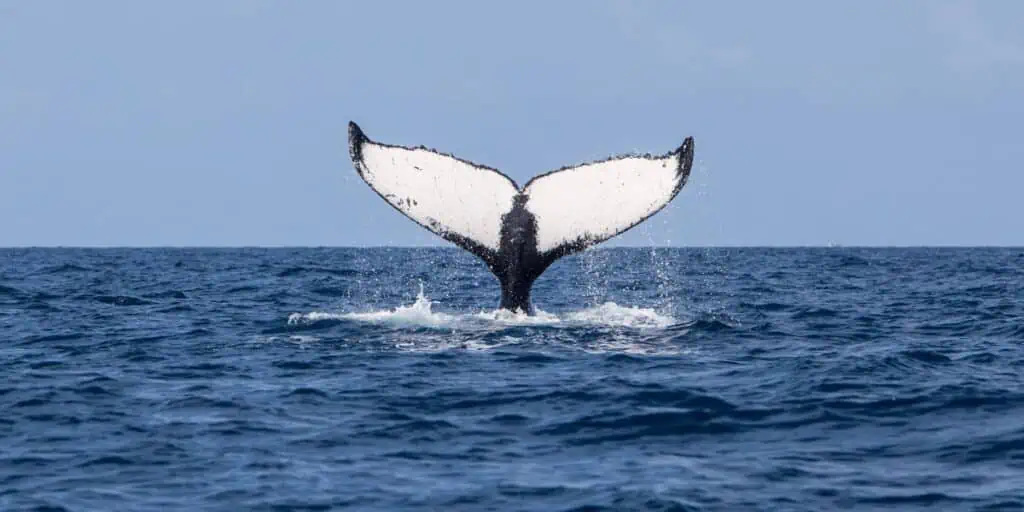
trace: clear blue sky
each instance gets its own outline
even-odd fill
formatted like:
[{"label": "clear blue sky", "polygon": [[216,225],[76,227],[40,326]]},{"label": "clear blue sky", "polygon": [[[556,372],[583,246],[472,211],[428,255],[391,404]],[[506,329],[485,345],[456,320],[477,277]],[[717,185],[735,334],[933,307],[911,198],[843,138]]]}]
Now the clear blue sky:
[{"label": "clear blue sky", "polygon": [[346,149],[346,122],[355,119],[374,140],[431,146],[501,169],[519,181],[553,168],[627,151],[662,152],[695,135],[697,159],[690,182],[670,208],[614,242],[620,245],[948,245],[1024,245],[1024,2],[1016,0],[868,2],[480,1],[160,1],[0,1],[0,245],[270,245],[427,245],[444,244],[384,204],[354,173]]}]

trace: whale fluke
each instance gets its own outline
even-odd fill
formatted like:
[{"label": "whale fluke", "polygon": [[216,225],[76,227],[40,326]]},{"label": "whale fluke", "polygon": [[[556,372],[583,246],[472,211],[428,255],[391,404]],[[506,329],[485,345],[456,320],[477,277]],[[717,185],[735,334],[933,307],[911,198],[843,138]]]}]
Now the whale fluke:
[{"label": "whale fluke", "polygon": [[536,176],[521,188],[510,178],[497,170],[424,147],[410,147],[385,144],[369,139],[355,122],[349,122],[349,151],[357,173],[381,197],[399,211],[425,228],[482,259],[501,284],[501,308],[533,314],[529,292],[534,281],[558,258],[578,252],[625,232],[660,211],[678,194],[687,181],[693,162],[693,138],[688,136],[678,148],[663,155],[621,155],[601,161],[574,165]]}]

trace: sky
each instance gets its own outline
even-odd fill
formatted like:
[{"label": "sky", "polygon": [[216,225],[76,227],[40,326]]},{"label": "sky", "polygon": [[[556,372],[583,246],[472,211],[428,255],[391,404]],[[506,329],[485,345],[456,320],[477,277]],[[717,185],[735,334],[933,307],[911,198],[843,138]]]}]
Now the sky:
[{"label": "sky", "polygon": [[852,245],[1024,245],[1024,30],[1024,2],[935,0],[828,2],[814,0],[693,2],[665,1],[329,1],[189,0],[165,2],[67,1],[0,3],[0,246],[403,246],[448,245],[387,206],[355,173],[347,152],[347,122],[354,119],[373,140],[402,145],[427,145],[501,170],[521,183],[544,171],[627,152],[664,153],[694,135],[696,156],[690,181],[669,208],[605,245],[735,246]]}]

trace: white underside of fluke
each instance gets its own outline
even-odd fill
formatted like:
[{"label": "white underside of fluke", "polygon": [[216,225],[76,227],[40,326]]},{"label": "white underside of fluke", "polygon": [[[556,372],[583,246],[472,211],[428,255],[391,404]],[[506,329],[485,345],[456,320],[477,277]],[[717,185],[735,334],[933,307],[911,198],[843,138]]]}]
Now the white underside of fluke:
[{"label": "white underside of fluke", "polygon": [[362,175],[365,181],[387,201],[408,216],[436,234],[453,233],[474,241],[497,252],[500,242],[501,216],[512,208],[517,189],[509,180],[500,174],[429,150],[385,146],[366,141],[362,146]]},{"label": "white underside of fluke", "polygon": [[675,153],[662,158],[628,157],[569,168],[540,177],[527,185],[524,191],[529,197],[525,207],[537,218],[537,250],[543,253],[582,239],[592,244],[606,240],[628,229],[664,207],[673,197],[682,178],[678,172],[680,155]]},{"label": "white underside of fluke", "polygon": [[[527,196],[525,207],[536,219],[536,250],[542,254],[571,246],[576,250],[604,241],[634,226],[658,211],[671,201],[686,179],[690,162],[680,162],[686,153],[692,159],[692,149],[685,144],[674,152],[661,156],[626,156],[567,168],[539,176],[528,183],[521,193]],[[502,216],[511,210],[520,191],[514,181],[495,170],[424,148],[409,148],[378,143],[367,139],[357,127],[353,127],[352,154],[361,176],[386,201],[412,219],[433,232],[450,240],[455,235],[497,252],[501,242]]]}]

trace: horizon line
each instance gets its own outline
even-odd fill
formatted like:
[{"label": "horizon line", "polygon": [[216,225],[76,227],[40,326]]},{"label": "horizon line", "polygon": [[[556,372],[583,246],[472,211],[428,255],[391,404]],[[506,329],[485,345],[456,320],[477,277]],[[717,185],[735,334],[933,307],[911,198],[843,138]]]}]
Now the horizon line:
[{"label": "horizon line", "polygon": [[[119,249],[432,249],[463,250],[453,245],[10,245],[12,246],[0,245],[0,250],[19,249],[85,249],[96,250]],[[793,249],[810,248],[833,249],[913,249],[940,248],[977,248],[1024,249],[1024,245],[972,244],[935,244],[901,245],[861,244],[853,245],[835,244],[823,245],[797,244],[763,245],[724,244],[720,245],[622,245],[593,247],[585,251],[625,249]]]}]

